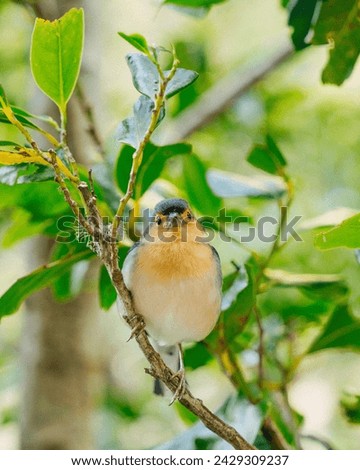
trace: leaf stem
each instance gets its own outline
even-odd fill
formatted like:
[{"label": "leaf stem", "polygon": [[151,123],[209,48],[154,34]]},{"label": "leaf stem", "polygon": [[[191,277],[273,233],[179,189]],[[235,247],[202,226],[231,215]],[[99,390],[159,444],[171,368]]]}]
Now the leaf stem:
[{"label": "leaf stem", "polygon": [[[20,131],[36,153],[41,158],[49,164],[53,164],[53,159],[48,157],[45,152],[41,151],[37,144],[30,133],[21,123],[16,117],[13,112],[10,106],[5,103],[2,97],[0,97],[0,102],[3,111],[6,116],[11,123]],[[70,173],[72,172],[66,172],[66,175],[73,183],[78,184],[80,180],[75,176]],[[61,146],[58,141],[55,139],[53,140],[57,147]]]},{"label": "leaf stem", "polygon": [[116,240],[118,228],[126,206],[132,196],[134,189],[138,171],[142,162],[143,154],[146,145],[149,141],[157,125],[161,110],[165,102],[165,94],[167,85],[174,76],[179,63],[178,59],[174,58],[173,64],[169,74],[167,77],[163,76],[160,83],[159,91],[155,98],[154,107],[149,125],[138,147],[135,151],[132,157],[132,165],[130,175],[126,192],[120,201],[112,226],[112,238],[114,242]]}]

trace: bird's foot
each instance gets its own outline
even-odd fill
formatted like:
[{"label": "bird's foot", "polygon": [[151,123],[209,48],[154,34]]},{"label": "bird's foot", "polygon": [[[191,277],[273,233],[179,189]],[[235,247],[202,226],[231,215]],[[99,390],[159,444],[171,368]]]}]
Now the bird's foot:
[{"label": "bird's foot", "polygon": [[185,374],[185,370],[186,369],[182,368],[175,374],[174,374],[172,378],[178,377],[179,379],[179,384],[169,404],[170,407],[176,400],[180,400],[183,396],[186,390],[187,383],[186,382]]},{"label": "bird's foot", "polygon": [[131,319],[129,323],[132,327],[131,333],[127,341],[128,342],[134,338],[134,337],[138,337],[139,335],[145,331],[145,323],[141,315],[136,315],[131,318]]}]

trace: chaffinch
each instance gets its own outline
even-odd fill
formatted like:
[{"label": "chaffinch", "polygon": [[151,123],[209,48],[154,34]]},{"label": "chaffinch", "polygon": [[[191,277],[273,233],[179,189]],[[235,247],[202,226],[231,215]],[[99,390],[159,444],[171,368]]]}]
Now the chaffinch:
[{"label": "chaffinch", "polygon": [[[201,341],[212,331],[220,315],[222,276],[218,252],[207,241],[207,235],[202,226],[196,219],[187,202],[182,199],[166,199],[157,204],[154,209],[155,217],[143,234],[141,240],[133,245],[126,258],[122,270],[126,286],[132,293],[135,309],[145,319],[145,327],[156,349],[161,355],[166,363],[180,379],[180,384],[173,398],[172,402],[183,394],[186,385],[182,349],[182,342]],[[160,381],[156,381],[154,391],[158,394],[164,395],[164,386]]]}]

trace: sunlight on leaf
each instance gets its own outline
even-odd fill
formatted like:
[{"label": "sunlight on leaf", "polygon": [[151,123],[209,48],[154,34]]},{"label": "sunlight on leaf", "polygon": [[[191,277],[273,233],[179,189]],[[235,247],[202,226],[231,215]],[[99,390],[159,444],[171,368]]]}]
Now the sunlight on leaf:
[{"label": "sunlight on leaf", "polygon": [[315,238],[315,247],[325,250],[341,247],[352,248],[360,248],[360,214],[357,214],[352,217],[343,221],[341,224],[333,228],[328,231],[318,234]]},{"label": "sunlight on leaf", "polygon": [[76,84],[80,69],[84,38],[84,13],[82,9],[78,9],[72,8],[59,19],[52,21],[37,18],[35,24],[32,37],[31,52],[31,67],[34,78],[40,89],[52,100],[57,104],[63,116],[66,116],[66,105],[72,94]]},{"label": "sunlight on leaf", "polygon": [[148,55],[149,53],[149,48],[146,39],[141,35],[136,33],[131,35],[128,35],[122,32],[118,32],[119,36],[121,37],[129,43],[134,47],[144,53]]}]

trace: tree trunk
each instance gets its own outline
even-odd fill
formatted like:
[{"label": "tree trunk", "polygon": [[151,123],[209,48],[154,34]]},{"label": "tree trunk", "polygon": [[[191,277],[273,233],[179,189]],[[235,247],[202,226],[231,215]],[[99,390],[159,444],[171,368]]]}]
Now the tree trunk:
[{"label": "tree trunk", "polygon": [[[93,425],[94,402],[104,375],[106,350],[99,346],[102,342],[99,310],[96,295],[87,292],[71,302],[60,304],[55,302],[49,289],[32,296],[27,303],[27,310],[24,320],[21,353],[24,374],[20,445],[22,449],[90,449],[95,447]],[[89,141],[85,132],[83,122],[79,116],[79,107],[73,98],[69,111],[69,144],[78,158],[84,163],[89,150],[83,145]],[[71,7],[85,5],[88,16],[92,16],[99,7],[93,6],[94,2],[58,1],[43,0],[36,3],[36,15],[51,19],[58,17]],[[31,255],[31,269],[47,262],[52,244],[42,239],[36,241],[29,251]],[[98,47],[92,47],[91,63],[85,65],[88,74],[95,69]],[[49,102],[39,99],[35,111],[40,114],[49,113]],[[90,271],[88,278],[94,278],[94,267]],[[91,30],[86,40],[91,39]],[[41,101],[46,107],[40,105]]]}]

